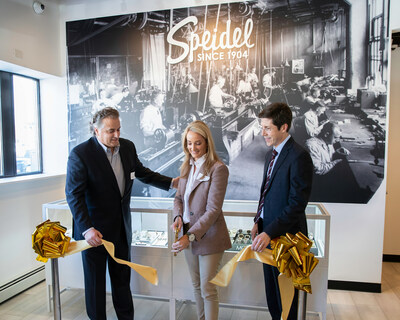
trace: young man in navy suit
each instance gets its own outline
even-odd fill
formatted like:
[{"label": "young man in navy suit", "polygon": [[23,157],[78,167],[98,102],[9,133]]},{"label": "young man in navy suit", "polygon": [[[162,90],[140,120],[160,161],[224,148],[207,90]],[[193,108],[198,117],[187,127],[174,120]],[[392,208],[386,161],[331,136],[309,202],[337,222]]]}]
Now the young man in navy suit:
[{"label": "young man in navy suit", "polygon": [[82,258],[84,271],[86,308],[89,319],[106,319],[106,267],[107,263],[111,282],[113,303],[118,319],[132,320],[134,316],[134,310],[130,286],[130,277],[131,271],[128,266],[116,263],[108,254],[102,245],[102,238],[115,244],[115,256],[121,259],[130,260],[131,244],[132,237],[130,203],[132,186],[135,178],[159,188],[167,190],[172,186],[176,188],[178,181],[154,172],[143,166],[138,158],[134,144],[128,140],[120,138],[120,120],[118,111],[113,108],[104,108],[94,114],[92,124],[93,137],[77,146],[70,153],[67,167],[66,190],[66,197],[74,219],[73,236],[75,240],[85,240],[94,247],[82,252]]},{"label": "young man in navy suit", "polygon": [[[264,169],[264,178],[261,188],[258,211],[254,220],[255,224],[252,230],[252,249],[261,253],[270,243],[271,239],[278,237],[287,233],[295,234],[300,231],[307,236],[307,228],[305,212],[311,190],[313,171],[313,165],[310,155],[298,144],[294,140],[289,133],[292,120],[292,112],[288,105],[281,103],[271,103],[259,115],[262,133],[268,147],[273,147],[267,154]],[[276,267],[264,264],[264,276],[268,308],[273,320],[281,319],[282,308],[277,277],[280,273]],[[296,289],[288,319],[297,319],[297,307],[298,293]]]}]

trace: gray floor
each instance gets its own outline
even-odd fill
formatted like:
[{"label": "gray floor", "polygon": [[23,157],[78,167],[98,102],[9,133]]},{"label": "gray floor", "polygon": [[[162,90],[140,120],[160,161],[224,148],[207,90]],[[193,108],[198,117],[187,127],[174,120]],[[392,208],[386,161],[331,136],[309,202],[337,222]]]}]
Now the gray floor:
[{"label": "gray floor", "polygon": [[[45,281],[31,288],[9,300],[0,304],[0,320],[49,320],[53,319],[53,314],[47,310],[47,303],[46,286]],[[62,319],[67,320],[82,320],[87,319],[85,308],[84,293],[82,289],[66,289],[61,294],[61,307]],[[169,302],[157,300],[134,297],[135,313],[135,320],[169,320]],[[230,306],[220,306],[219,320],[269,320],[271,318],[267,310],[259,310]],[[176,305],[176,316],[177,320],[197,320],[195,305],[189,301],[178,301]],[[112,305],[111,295],[107,293],[106,311],[107,309],[107,319],[112,320],[118,320]],[[306,320],[315,320],[320,318],[315,314],[308,314]]]},{"label": "gray floor", "polygon": [[263,176],[263,170],[265,155],[268,150],[264,139],[261,135],[257,135],[251,144],[249,144],[229,166],[229,182],[225,198],[226,199],[254,200],[258,200]]},{"label": "gray floor", "polygon": [[[373,293],[337,290],[328,290],[327,307],[327,320],[398,320],[400,313],[400,263],[394,263],[384,262],[382,270],[382,293]],[[53,319],[52,313],[47,311],[47,300],[45,283],[43,282],[0,304],[0,320],[49,320]],[[72,289],[64,291],[61,295],[62,311],[62,320],[80,320],[87,319],[85,312],[84,294],[82,290]],[[136,314],[135,320],[149,320],[156,319],[168,320],[169,308],[168,302],[134,298]],[[266,311],[248,310],[231,307],[220,307],[220,319],[241,320],[266,320],[271,319]],[[194,304],[177,304],[177,314],[179,320],[196,320]],[[110,295],[107,301],[108,319],[116,319],[115,313],[113,309]],[[313,320],[319,317],[309,315],[306,320]]]}]

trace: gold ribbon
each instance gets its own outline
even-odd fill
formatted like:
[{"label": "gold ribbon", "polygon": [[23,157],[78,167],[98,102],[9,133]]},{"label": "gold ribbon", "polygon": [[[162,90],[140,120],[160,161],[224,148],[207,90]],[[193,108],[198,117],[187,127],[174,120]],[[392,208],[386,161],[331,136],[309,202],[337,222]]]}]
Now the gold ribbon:
[{"label": "gold ribbon", "polygon": [[282,306],[282,319],[287,319],[294,295],[294,287],[312,294],[309,276],[315,268],[319,261],[312,253],[308,252],[312,245],[312,241],[307,238],[303,233],[299,232],[294,236],[288,233],[284,236],[271,240],[271,246],[272,250],[266,248],[260,253],[252,250],[250,245],[244,248],[233,257],[218,273],[210,282],[216,285],[224,287],[228,285],[239,262],[254,259],[266,264],[277,267],[281,273],[278,278],[280,290]]},{"label": "gold ribbon", "polygon": [[272,251],[268,249],[264,249],[264,251],[260,253],[252,250],[250,245],[244,248],[239,252],[229,261],[227,263],[210,282],[214,284],[219,286],[226,287],[229,283],[237,266],[238,263],[244,261],[251,259],[255,259],[263,263],[270,264],[268,265],[276,266],[276,262],[272,255]]},{"label": "gold ribbon", "polygon": [[308,293],[312,294],[311,284],[309,276],[320,261],[314,257],[314,254],[309,252],[313,242],[300,232],[298,232],[295,236],[289,233],[284,236],[271,240],[272,253],[278,269],[281,273],[292,279],[293,286],[298,290],[302,290]]},{"label": "gold ribbon", "polygon": [[[45,263],[50,258],[57,258],[71,255],[93,247],[84,240],[70,242],[71,238],[65,235],[66,227],[61,226],[59,222],[53,222],[47,220],[36,227],[35,231],[32,235],[32,243],[34,251],[38,254],[37,260]],[[141,276],[154,285],[158,285],[158,279],[157,270],[151,267],[133,263],[115,257],[115,249],[113,243],[102,239],[102,243],[107,251],[114,260],[118,263],[127,265],[141,275]]]}]

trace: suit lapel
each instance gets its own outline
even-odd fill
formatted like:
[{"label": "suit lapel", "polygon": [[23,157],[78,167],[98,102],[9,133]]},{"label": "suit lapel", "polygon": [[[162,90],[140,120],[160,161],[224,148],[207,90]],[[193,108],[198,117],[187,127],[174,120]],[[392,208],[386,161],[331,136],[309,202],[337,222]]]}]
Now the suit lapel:
[{"label": "suit lapel", "polygon": [[190,195],[193,192],[202,181],[198,180],[198,179],[203,177],[204,167],[204,165],[202,165],[198,173],[197,177],[194,181],[192,187],[190,191]]},{"label": "suit lapel", "polygon": [[291,137],[286,143],[282,149],[280,154],[279,155],[274,167],[272,173],[269,184],[270,186],[272,183],[274,178],[280,167],[284,162],[292,146],[293,141]]},{"label": "suit lapel", "polygon": [[272,148],[271,151],[267,153],[265,160],[264,167],[264,171],[263,180],[261,185],[260,194],[262,194],[264,189],[267,176],[268,166],[270,162],[272,155]]},{"label": "suit lapel", "polygon": [[123,147],[123,143],[120,138],[120,149],[119,151],[124,173],[125,180],[124,197],[129,188],[129,184],[131,181],[130,173],[129,160],[127,150]]}]

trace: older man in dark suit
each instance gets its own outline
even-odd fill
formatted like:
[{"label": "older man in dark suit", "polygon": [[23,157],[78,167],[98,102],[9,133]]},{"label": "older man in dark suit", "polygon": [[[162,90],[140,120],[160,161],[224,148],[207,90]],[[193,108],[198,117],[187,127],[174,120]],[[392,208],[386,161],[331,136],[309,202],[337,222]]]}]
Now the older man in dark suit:
[{"label": "older man in dark suit", "polygon": [[[313,171],[313,165],[310,155],[288,134],[292,120],[292,113],[288,105],[281,103],[272,103],[263,110],[260,114],[262,134],[268,147],[273,146],[272,150],[267,153],[264,169],[264,178],[261,188],[261,194],[257,213],[254,220],[255,224],[252,230],[252,249],[259,252],[263,251],[270,243],[271,239],[284,235],[288,232],[294,234],[300,231],[307,236],[307,226],[305,212],[311,190]],[[280,273],[276,267],[264,264],[264,273],[267,303],[273,320],[281,319],[282,308],[277,277]],[[297,319],[297,289],[295,295],[288,319]]]},{"label": "older man in dark suit", "polygon": [[130,286],[130,268],[115,262],[101,245],[103,238],[114,243],[116,257],[126,260],[130,260],[130,250],[132,237],[130,203],[132,187],[135,177],[148,184],[167,190],[173,185],[178,185],[176,180],[154,172],[143,166],[138,158],[134,144],[128,140],[120,138],[120,121],[118,111],[112,108],[104,108],[94,114],[92,124],[94,136],[74,148],[69,155],[67,170],[66,189],[66,197],[73,216],[74,223],[73,236],[76,240],[84,239],[91,245],[95,247],[82,252],[85,283],[85,293],[87,313],[90,319],[106,319],[106,268],[107,262],[111,281],[113,302],[118,319],[134,319],[134,310]]}]

